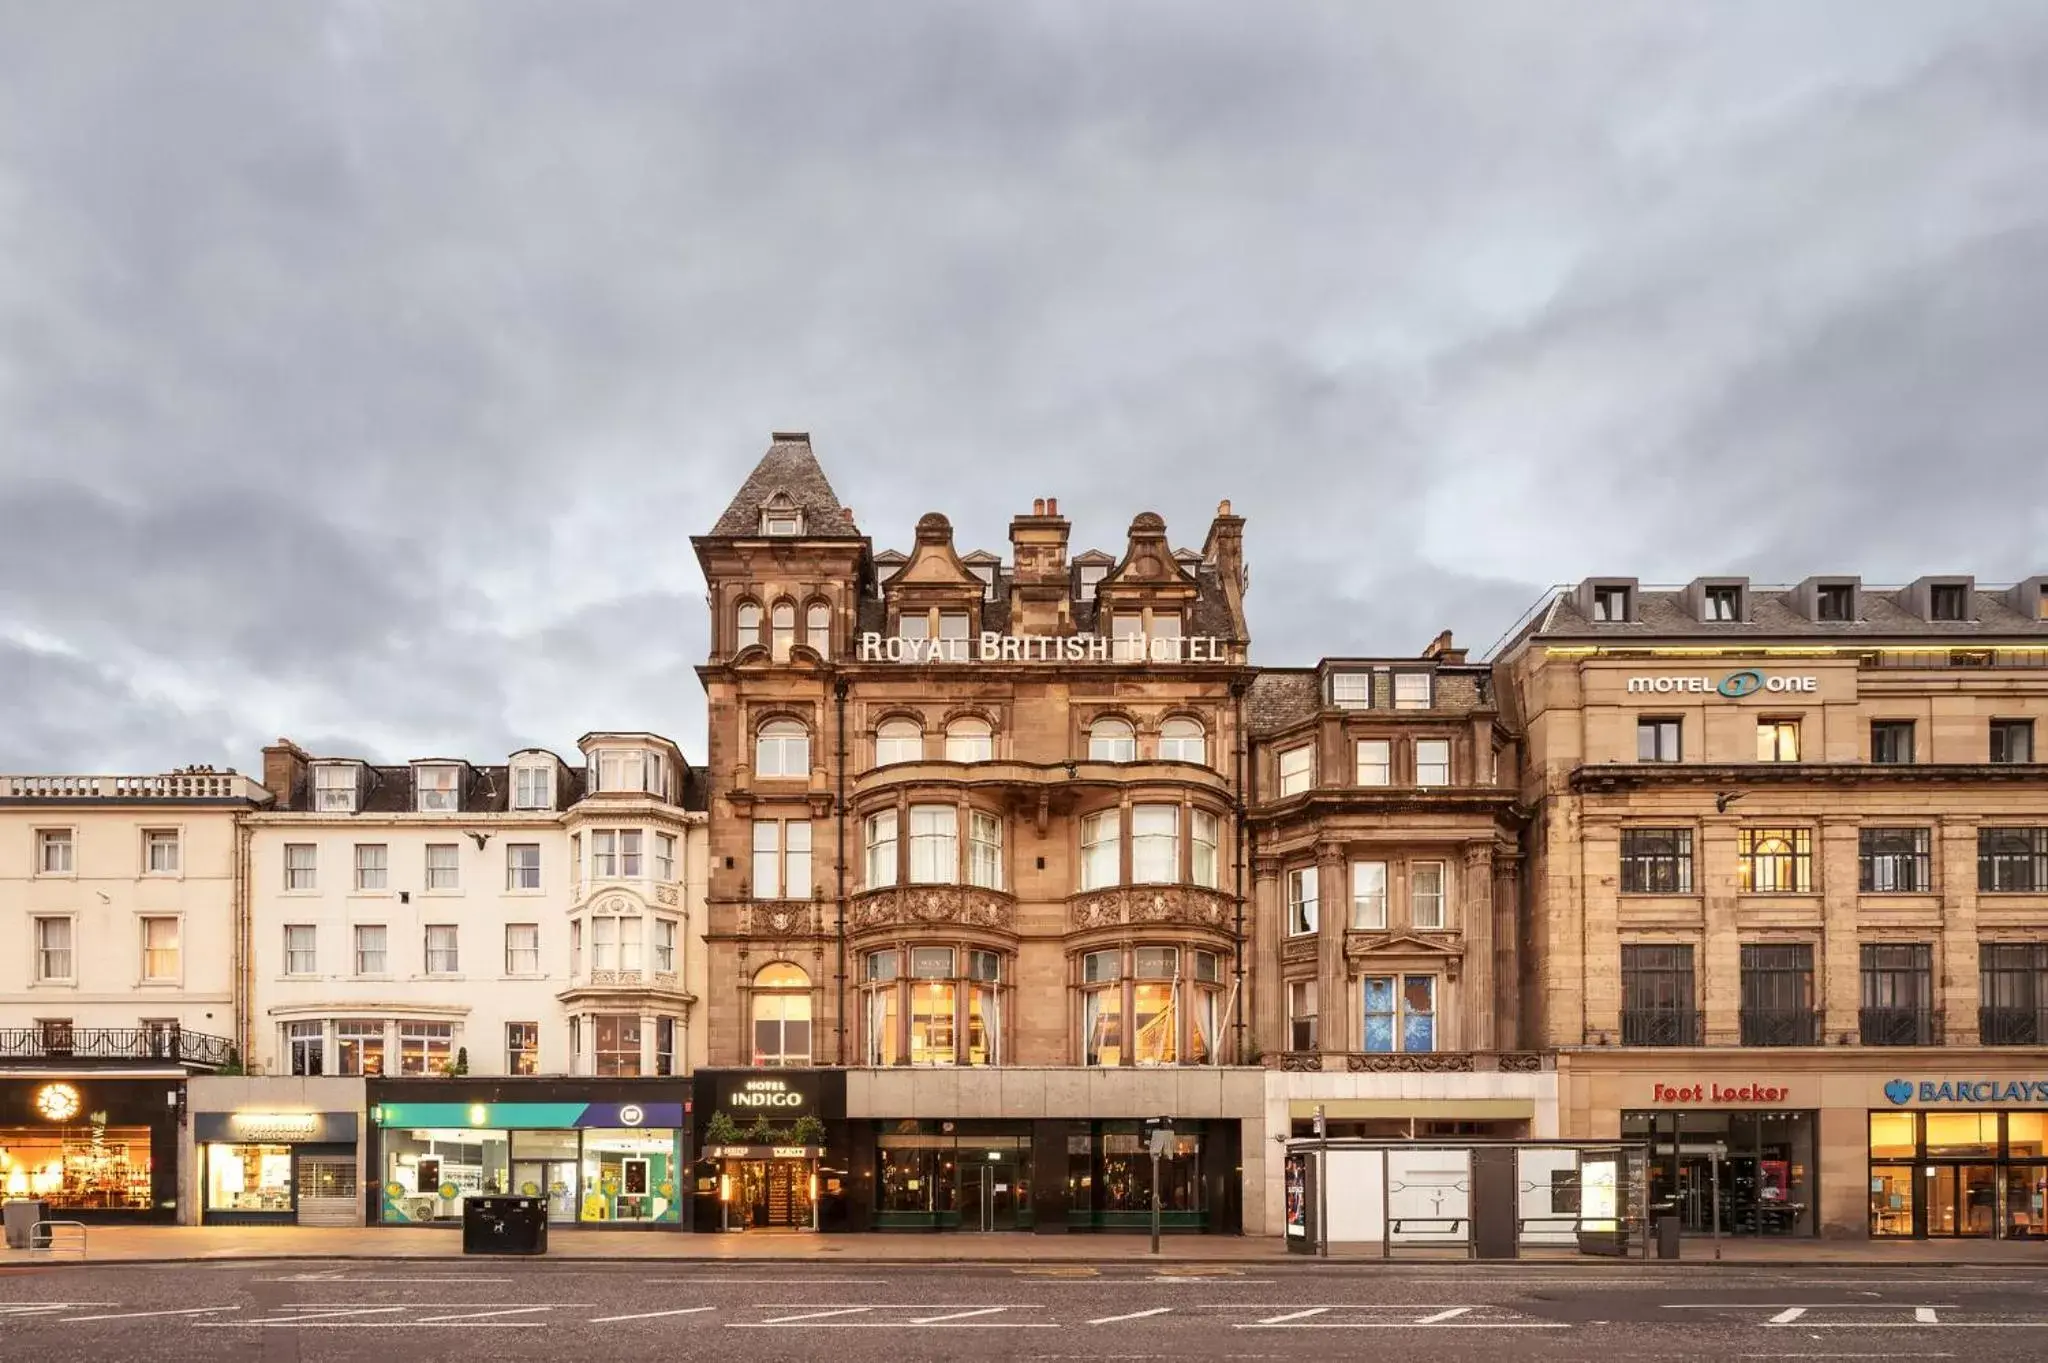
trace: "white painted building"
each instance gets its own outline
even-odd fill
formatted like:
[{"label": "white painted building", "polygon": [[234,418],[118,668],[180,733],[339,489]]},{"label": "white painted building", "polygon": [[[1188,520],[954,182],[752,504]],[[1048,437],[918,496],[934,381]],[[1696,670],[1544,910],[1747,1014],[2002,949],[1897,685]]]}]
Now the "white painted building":
[{"label": "white painted building", "polygon": [[648,733],[586,735],[576,767],[541,749],[522,750],[497,766],[436,757],[394,767],[310,754],[284,740],[264,752],[276,803],[249,817],[248,1048],[256,1072],[285,1075],[655,1075],[688,1073],[702,1058],[704,813],[686,808],[699,786],[676,745]]}]

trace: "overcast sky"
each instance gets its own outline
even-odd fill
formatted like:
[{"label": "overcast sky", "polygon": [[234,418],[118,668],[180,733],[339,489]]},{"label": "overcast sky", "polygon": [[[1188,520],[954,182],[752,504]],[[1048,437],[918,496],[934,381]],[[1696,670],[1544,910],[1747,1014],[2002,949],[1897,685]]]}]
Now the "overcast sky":
[{"label": "overcast sky", "polygon": [[657,729],[702,760],[703,584],[686,536],[708,528],[778,428],[804,429],[875,547],[907,548],[920,512],[948,512],[962,547],[1003,550],[1008,516],[1057,495],[1081,546],[1118,550],[1135,512],[1163,513],[1175,544],[1198,545],[1219,498],[1246,515],[1256,660],[1416,651],[1443,626],[1482,650],[1550,584],[1604,571],[1668,582],[1727,572],[1778,582],[1836,570],[1883,582],[1950,570],[2002,582],[2048,569],[2048,4],[1942,3],[1099,3],[205,3],[0,2],[0,771],[153,771],[196,760],[254,770],[269,739],[387,760],[558,747],[595,728]]}]

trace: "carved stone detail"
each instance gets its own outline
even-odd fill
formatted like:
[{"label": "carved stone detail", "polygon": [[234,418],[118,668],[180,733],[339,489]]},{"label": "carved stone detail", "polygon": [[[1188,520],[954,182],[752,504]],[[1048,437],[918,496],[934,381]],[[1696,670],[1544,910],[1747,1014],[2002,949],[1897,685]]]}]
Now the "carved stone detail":
[{"label": "carved stone detail", "polygon": [[1469,1073],[1475,1070],[1474,1057],[1468,1053],[1353,1053],[1348,1056],[1348,1069],[1353,1072],[1455,1073]]},{"label": "carved stone detail", "polygon": [[747,901],[740,904],[738,931],[742,934],[761,934],[779,937],[814,935],[818,932],[815,903],[808,901],[773,900],[769,901]]},{"label": "carved stone detail", "polygon": [[1541,1053],[1501,1053],[1497,1058],[1499,1071],[1514,1073],[1534,1073],[1542,1071],[1544,1058]]},{"label": "carved stone detail", "polygon": [[1282,946],[1282,960],[1286,963],[1313,962],[1319,958],[1319,939],[1313,935],[1288,939]]},{"label": "carved stone detail", "polygon": [[674,906],[679,903],[679,896],[677,888],[672,885],[659,885],[656,889],[657,902],[664,905]]},{"label": "carved stone detail", "polygon": [[1204,927],[1220,932],[1230,932],[1232,901],[1222,893],[1201,887],[1184,885],[1142,885],[1112,887],[1071,896],[1069,900],[1069,930],[1077,932],[1118,926],[1176,924]]},{"label": "carved stone detail", "polygon": [[954,925],[1013,933],[1016,929],[1015,900],[1001,892],[969,885],[917,885],[884,888],[857,896],[848,907],[847,931],[857,933],[901,925]]},{"label": "carved stone detail", "polygon": [[1283,1071],[1300,1072],[1320,1072],[1323,1068],[1323,1057],[1317,1052],[1287,1052],[1282,1054],[1280,1067]]}]

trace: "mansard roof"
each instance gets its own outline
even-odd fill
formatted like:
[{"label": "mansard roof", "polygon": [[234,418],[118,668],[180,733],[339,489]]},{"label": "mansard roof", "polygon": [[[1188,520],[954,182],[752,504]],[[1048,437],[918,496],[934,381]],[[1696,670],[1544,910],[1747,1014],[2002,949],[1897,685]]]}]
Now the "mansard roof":
[{"label": "mansard roof", "polygon": [[847,538],[861,535],[849,511],[840,502],[812,450],[807,433],[780,432],[709,533],[715,539],[760,536],[762,508],[779,497],[803,516],[803,538]]}]

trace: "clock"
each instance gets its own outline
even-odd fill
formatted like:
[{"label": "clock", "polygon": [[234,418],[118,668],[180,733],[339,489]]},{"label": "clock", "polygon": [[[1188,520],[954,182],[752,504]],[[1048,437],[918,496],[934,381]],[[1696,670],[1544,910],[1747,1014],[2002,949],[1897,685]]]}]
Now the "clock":
[{"label": "clock", "polygon": [[54,1083],[43,1086],[35,1095],[35,1104],[38,1114],[50,1121],[66,1121],[76,1116],[81,1109],[81,1101],[77,1090],[69,1084]]}]

